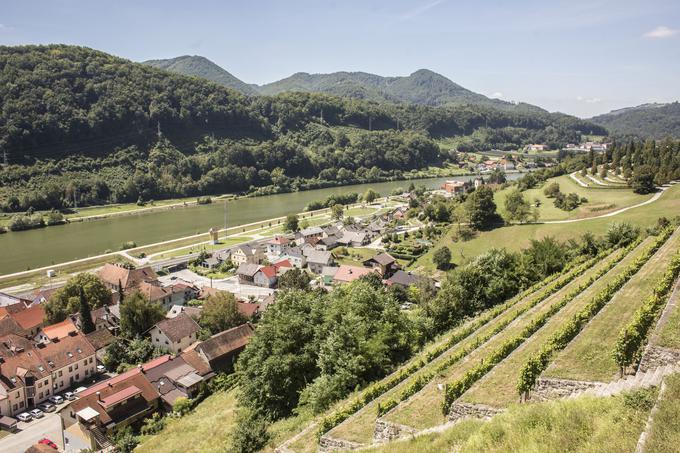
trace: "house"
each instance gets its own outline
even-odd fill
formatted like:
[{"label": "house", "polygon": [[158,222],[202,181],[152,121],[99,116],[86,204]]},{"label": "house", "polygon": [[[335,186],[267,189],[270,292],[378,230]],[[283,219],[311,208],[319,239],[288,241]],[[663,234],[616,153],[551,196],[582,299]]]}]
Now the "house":
[{"label": "house", "polygon": [[340,267],[334,266],[326,266],[322,268],[321,275],[321,280],[324,286],[328,286],[332,285],[335,276],[339,268]]},{"label": "house", "polygon": [[221,262],[218,258],[214,256],[210,256],[202,261],[200,264],[200,266],[206,269],[212,270],[220,266]]},{"label": "house", "polygon": [[6,307],[14,305],[22,305],[24,309],[29,306],[32,301],[27,299],[0,292],[0,308]]},{"label": "house", "polygon": [[333,278],[333,283],[337,284],[341,284],[355,281],[362,277],[370,274],[377,271],[373,269],[348,265],[341,265],[338,269]]},{"label": "house", "polygon": [[507,171],[509,170],[513,170],[517,167],[514,161],[509,159],[502,159],[499,161],[499,165],[503,170]]},{"label": "house", "polygon": [[526,149],[530,151],[545,151],[549,150],[549,146],[545,144],[531,144],[527,145]]},{"label": "house", "polygon": [[166,355],[157,360],[157,365],[146,370],[144,374],[148,380],[157,390],[159,394],[161,402],[166,410],[171,410],[174,404],[179,397],[190,398],[194,398],[199,391],[199,386],[207,380],[191,365],[181,356],[176,356]]},{"label": "house", "polygon": [[282,260],[286,260],[291,263],[294,267],[299,269],[303,268],[306,264],[306,258],[301,249],[297,247],[293,247],[295,248],[290,248],[286,250],[285,254],[281,258]]},{"label": "house", "polygon": [[267,254],[274,255],[278,256],[282,254],[284,249],[290,242],[290,240],[284,236],[277,235],[266,243]]},{"label": "house", "polygon": [[85,336],[95,350],[95,356],[97,361],[102,362],[106,353],[107,347],[112,343],[116,341],[116,337],[107,329],[99,329],[101,330],[96,330],[85,335]]},{"label": "house", "polygon": [[313,226],[303,229],[296,234],[296,237],[301,238],[306,240],[307,239],[315,237],[320,238],[324,235],[324,231],[321,227]]},{"label": "house", "polygon": [[245,284],[254,284],[254,279],[255,275],[258,271],[260,266],[256,264],[248,263],[244,263],[239,266],[236,272],[239,282]]},{"label": "house", "polygon": [[307,264],[310,271],[316,274],[320,274],[324,267],[329,266],[333,264],[333,258],[331,252],[325,251],[313,250],[307,257]]},{"label": "house", "polygon": [[453,194],[463,194],[466,190],[466,186],[465,182],[461,181],[453,180],[449,180],[442,184],[440,188],[447,192]]},{"label": "house", "polygon": [[343,246],[352,247],[360,247],[366,245],[370,242],[370,238],[367,233],[363,232],[349,231],[345,231],[342,237],[338,239],[338,244]]},{"label": "house", "polygon": [[128,294],[137,288],[143,282],[156,282],[158,277],[151,267],[144,267],[136,269],[131,269],[119,264],[106,263],[98,272],[98,276],[111,291],[117,291],[119,282],[124,294]]},{"label": "house", "polygon": [[2,359],[0,366],[0,415],[12,416],[46,400],[55,393],[63,391],[88,378],[96,372],[95,349],[83,335],[77,332],[71,334],[57,341],[48,343],[37,343],[30,339],[12,334],[0,338],[0,355]]},{"label": "house", "polygon": [[234,265],[238,266],[242,264],[260,264],[264,258],[264,254],[262,250],[259,246],[254,247],[246,244],[237,247],[233,250],[231,255],[231,259]]},{"label": "house", "polygon": [[381,275],[385,278],[389,277],[395,272],[400,269],[400,265],[397,262],[395,258],[388,253],[381,253],[363,262],[364,266],[378,270]]},{"label": "house", "polygon": [[54,286],[50,288],[42,288],[35,290],[32,294],[32,304],[42,304],[48,302],[52,296],[61,286]]},{"label": "house", "polygon": [[158,303],[166,310],[176,304],[183,304],[188,300],[190,300],[189,290],[182,284],[163,286],[158,282],[144,281],[139,284],[137,289],[149,303]]},{"label": "house", "polygon": [[39,334],[36,335],[36,341],[45,343],[58,341],[78,331],[78,329],[74,322],[69,317],[67,319],[61,322],[44,327]]},{"label": "house", "polygon": [[8,313],[4,317],[10,317],[14,321],[13,326],[17,326],[19,330],[14,330],[13,333],[31,338],[35,337],[44,325],[45,311],[44,306],[40,304],[26,308],[25,309],[23,303],[4,307]]},{"label": "house", "polygon": [[315,250],[328,251],[338,246],[338,237],[335,235],[330,235],[320,239],[315,246]]},{"label": "house", "polygon": [[249,342],[255,329],[247,323],[219,333],[202,342],[195,346],[195,350],[210,366],[213,371],[231,371],[236,358]]},{"label": "house", "polygon": [[277,267],[269,265],[269,266],[262,267],[253,275],[253,283],[258,286],[269,288],[273,288],[276,284],[277,278]]},{"label": "house", "polygon": [[181,313],[172,318],[167,318],[158,322],[149,330],[152,344],[156,347],[170,352],[179,354],[184,349],[188,347],[198,339],[198,333],[201,329],[197,322],[190,316],[185,313]]},{"label": "house", "polygon": [[147,378],[144,374],[159,364],[165,363],[166,359],[162,357],[92,386],[82,391],[77,394],[78,399],[72,402],[67,410],[62,412],[62,417],[68,417],[73,421],[77,422],[84,431],[91,433],[91,448],[100,450],[107,437],[125,427],[140,421],[155,412],[160,405],[160,395],[157,389]]},{"label": "house", "polygon": [[118,334],[120,330],[120,304],[111,305],[105,306],[92,310],[91,314],[96,330],[107,330],[114,335]]},{"label": "house", "polygon": [[385,283],[388,287],[394,285],[401,286],[405,288],[416,284],[423,278],[402,270],[397,270],[394,274],[385,281]]},{"label": "house", "polygon": [[262,307],[262,305],[258,303],[245,302],[237,301],[237,307],[240,313],[250,320],[258,316]]},{"label": "house", "polygon": [[202,312],[202,308],[198,307],[179,305],[175,305],[166,313],[166,318],[173,318],[181,313],[185,313],[197,321],[200,317]]},{"label": "house", "polygon": [[277,276],[279,276],[283,274],[289,270],[293,269],[294,267],[290,262],[289,260],[285,259],[274,263],[273,266],[276,268]]}]

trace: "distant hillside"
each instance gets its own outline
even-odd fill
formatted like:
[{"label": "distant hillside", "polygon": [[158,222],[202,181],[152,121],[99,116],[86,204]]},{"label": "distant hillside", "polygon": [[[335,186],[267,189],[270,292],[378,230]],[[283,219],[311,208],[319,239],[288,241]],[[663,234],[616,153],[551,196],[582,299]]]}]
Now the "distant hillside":
[{"label": "distant hillside", "polygon": [[263,94],[271,95],[289,91],[318,92],[341,96],[378,101],[404,102],[429,106],[472,104],[492,107],[508,110],[545,111],[537,107],[526,104],[516,104],[496,99],[492,99],[469,90],[434,72],[426,69],[421,69],[405,77],[385,77],[363,72],[339,72],[327,74],[318,74],[298,73],[276,82],[260,86],[259,91]]},{"label": "distant hillside", "polygon": [[644,104],[636,107],[630,107],[612,111],[608,113],[591,118],[590,121],[605,127],[615,135],[633,135],[642,138],[662,138],[668,136],[680,137],[680,102],[674,102],[665,104],[659,103]]},{"label": "distant hillside", "polygon": [[247,84],[205,57],[186,55],[170,59],[149,60],[142,63],[145,64],[179,74],[200,77],[207,79],[250,96],[257,95],[257,91],[252,86]]}]

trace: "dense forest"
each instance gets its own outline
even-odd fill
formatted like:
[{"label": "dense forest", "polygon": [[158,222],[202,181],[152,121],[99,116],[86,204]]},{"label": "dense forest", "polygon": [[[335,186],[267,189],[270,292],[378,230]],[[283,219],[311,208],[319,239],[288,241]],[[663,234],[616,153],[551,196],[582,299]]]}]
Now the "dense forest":
[{"label": "dense forest", "polygon": [[610,132],[619,136],[630,136],[643,139],[650,138],[660,139],[668,136],[680,138],[680,102],[675,102],[664,104],[647,104],[613,111],[609,113],[593,117],[591,121],[607,128]]},{"label": "dense forest", "polygon": [[0,47],[0,145],[9,162],[0,169],[0,206],[7,211],[56,208],[220,193],[256,191],[267,193],[402,177],[404,172],[442,163],[450,154],[441,152],[434,138],[472,134],[481,128],[496,132],[485,145],[490,146],[496,140],[519,145],[532,142],[548,142],[557,146],[580,139],[581,134],[606,133],[602,128],[570,116],[539,111],[506,111],[486,106],[472,105],[435,107],[409,104],[381,103],[309,93],[286,93],[275,96],[248,97],[212,82],[195,77],[181,76],[83,47],[54,45],[44,46]]}]

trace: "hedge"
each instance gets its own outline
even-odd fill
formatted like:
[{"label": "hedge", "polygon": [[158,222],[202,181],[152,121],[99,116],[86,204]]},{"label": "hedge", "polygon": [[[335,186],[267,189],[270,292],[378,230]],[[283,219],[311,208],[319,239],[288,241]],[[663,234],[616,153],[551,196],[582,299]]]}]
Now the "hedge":
[{"label": "hedge", "polygon": [[673,257],[666,271],[642,306],[637,310],[629,323],[620,331],[613,355],[620,368],[621,376],[627,367],[640,359],[643,347],[647,340],[649,332],[665,305],[666,301],[675,281],[680,274],[680,252]]},{"label": "hedge", "polygon": [[[663,230],[651,246],[646,249],[641,256],[628,266],[604,288],[590,300],[588,304],[550,338],[539,352],[530,357],[521,370],[517,385],[518,392],[524,399],[534,387],[540,375],[547,367],[554,353],[565,348],[569,343],[585,326],[612,298],[617,291],[630,280],[667,240],[673,232],[672,227]],[[639,239],[626,249],[630,251],[632,247],[638,245]]]},{"label": "hedge", "polygon": [[537,331],[553,316],[598,279],[604,275],[623,259],[633,248],[639,244],[639,240],[624,250],[606,266],[598,271],[586,281],[571,291],[562,299],[551,306],[549,310],[536,318],[515,337],[508,340],[492,353],[486,360],[476,367],[470,370],[461,378],[452,384],[447,384],[442,408],[444,415],[448,413],[453,402],[457,399],[475,383]]},{"label": "hedge", "polygon": [[423,358],[400,370],[385,380],[371,385],[355,400],[348,406],[325,417],[320,421],[317,433],[318,438],[341,423],[375,399],[396,386],[441,355],[459,342],[463,340],[524,298],[544,286],[548,285],[573,268],[579,266],[575,272],[585,272],[591,265],[599,257],[588,261],[584,264],[580,265],[583,261],[583,257],[576,258],[560,273],[549,276],[502,304],[496,307],[480,317],[460,332],[451,336],[447,341],[423,354]]}]

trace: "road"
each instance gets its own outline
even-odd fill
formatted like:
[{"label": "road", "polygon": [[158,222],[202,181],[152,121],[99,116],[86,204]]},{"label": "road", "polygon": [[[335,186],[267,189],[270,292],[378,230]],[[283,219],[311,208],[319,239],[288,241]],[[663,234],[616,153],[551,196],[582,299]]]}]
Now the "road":
[{"label": "road", "polygon": [[64,443],[61,417],[55,413],[45,414],[43,418],[26,423],[19,423],[20,431],[0,439],[0,452],[7,453],[22,453],[32,445],[36,443],[43,438],[47,438],[59,446],[60,451],[64,450]]}]

